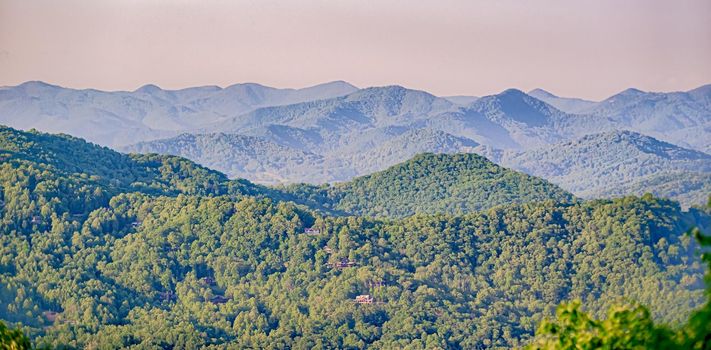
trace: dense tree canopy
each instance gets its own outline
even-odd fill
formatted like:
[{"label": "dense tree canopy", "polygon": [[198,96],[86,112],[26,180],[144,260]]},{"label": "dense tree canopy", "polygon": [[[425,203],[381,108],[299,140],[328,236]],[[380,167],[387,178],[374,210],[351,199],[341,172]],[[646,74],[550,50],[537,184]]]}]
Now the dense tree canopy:
[{"label": "dense tree canopy", "polygon": [[702,266],[695,257],[696,243],[686,232],[691,226],[711,227],[709,214],[701,209],[682,211],[677,203],[648,196],[584,202],[541,201],[508,205],[456,215],[444,214],[375,219],[333,215],[285,200],[290,194],[243,182],[227,181],[222,175],[175,157],[113,155],[106,161],[98,159],[113,153],[68,137],[3,130],[0,182],[0,318],[13,326],[21,325],[36,344],[82,348],[106,348],[138,346],[146,348],[410,348],[483,348],[520,346],[532,338],[536,324],[563,300],[579,299],[595,318],[624,296],[648,305],[650,319],[680,325],[703,300]]},{"label": "dense tree canopy", "polygon": [[[526,347],[530,350],[563,349],[695,349],[703,350],[711,348],[711,255],[705,252],[701,258],[708,266],[706,274],[706,302],[700,309],[693,312],[686,324],[675,331],[667,327],[655,324],[647,308],[638,304],[627,304],[611,306],[606,319],[601,321],[592,318],[581,310],[580,301],[562,304],[557,308],[555,321],[546,320],[539,326],[536,339]],[[697,227],[694,231],[697,240],[705,247],[711,247],[711,237],[702,235]]]}]

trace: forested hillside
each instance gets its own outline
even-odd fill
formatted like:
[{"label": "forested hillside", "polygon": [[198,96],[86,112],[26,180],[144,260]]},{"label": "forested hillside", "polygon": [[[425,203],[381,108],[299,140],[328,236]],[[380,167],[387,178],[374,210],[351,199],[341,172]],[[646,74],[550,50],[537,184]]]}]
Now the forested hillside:
[{"label": "forested hillside", "polygon": [[101,147],[67,135],[51,135],[34,131],[26,132],[0,126],[0,155],[3,167],[7,167],[3,175],[19,172],[35,175],[31,183],[27,184],[30,188],[38,187],[38,182],[47,179],[55,180],[55,184],[47,184],[40,189],[49,190],[67,183],[91,186],[98,186],[110,196],[120,192],[142,192],[152,194],[175,194],[218,195],[232,193],[255,194],[264,188],[245,181],[237,181],[229,182],[224,174],[205,168],[181,157],[157,155],[125,155],[105,147]]},{"label": "forested hillside", "polygon": [[573,196],[556,186],[541,179],[501,167],[476,154],[420,154],[412,159],[377,173],[357,178],[349,182],[332,185],[316,186],[300,184],[286,187],[285,192],[293,194],[297,198],[318,203],[332,209],[358,215],[389,217],[402,217],[420,213],[437,213],[460,214],[488,208],[503,204],[551,200],[562,202],[572,201]]},{"label": "forested hillside", "polygon": [[[609,201],[570,202],[570,195],[543,181],[494,166],[479,156],[459,155],[450,157],[422,155],[387,172],[361,179],[358,186],[386,192],[386,179],[408,199],[421,189],[438,203],[427,210],[462,211],[462,215],[417,215],[404,218],[376,220],[353,216],[327,216],[284,200],[289,194],[258,186],[245,182],[227,181],[224,176],[177,157],[124,155],[70,137],[20,132],[6,128],[2,130],[0,253],[0,320],[23,327],[35,343],[82,348],[148,347],[173,348],[406,348],[419,349],[439,347],[461,349],[517,346],[530,339],[538,322],[564,300],[579,298],[596,315],[622,296],[648,304],[657,320],[679,323],[702,301],[702,267],[696,257],[694,239],[684,234],[691,226],[711,227],[709,214],[697,208],[684,213],[676,203],[646,195]],[[400,216],[415,210],[411,205],[368,197],[376,203],[390,203],[386,215]],[[415,175],[424,171],[446,186],[436,188]],[[500,198],[519,201],[540,200],[541,194],[555,200],[519,204],[495,203]],[[500,205],[491,209],[473,203],[482,198]],[[464,191],[486,191],[484,196],[455,194]],[[364,213],[377,216],[375,207],[363,206]],[[486,179],[485,185],[475,186],[474,180]]]}]

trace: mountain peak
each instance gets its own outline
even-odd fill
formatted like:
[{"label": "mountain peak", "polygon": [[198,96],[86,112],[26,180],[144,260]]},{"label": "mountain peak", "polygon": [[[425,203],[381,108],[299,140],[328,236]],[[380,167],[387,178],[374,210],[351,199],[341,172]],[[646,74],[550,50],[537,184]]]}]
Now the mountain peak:
[{"label": "mountain peak", "polygon": [[644,92],[644,91],[634,88],[628,88],[621,92],[621,94],[643,94]]},{"label": "mountain peak", "polygon": [[641,90],[634,88],[629,88],[611,97],[634,97],[645,94],[645,92]]},{"label": "mountain peak", "polygon": [[519,97],[524,96],[527,94],[525,93],[519,89],[514,88],[510,88],[503,91],[499,94],[497,95],[502,96],[517,96]]},{"label": "mountain peak", "polygon": [[491,120],[495,122],[513,121],[518,123],[522,123],[530,127],[540,127],[545,125],[550,121],[550,117],[558,111],[555,108],[536,98],[528,95],[520,90],[516,89],[508,89],[498,94],[484,97],[471,104],[470,108],[485,115]]},{"label": "mountain peak", "polygon": [[315,85],[314,87],[318,86],[325,87],[327,86],[330,87],[348,88],[351,89],[356,90],[359,88],[343,80],[334,80],[336,81],[332,81],[320,84]]},{"label": "mountain peak", "polygon": [[527,94],[519,89],[511,88],[504,91],[496,95],[491,96],[501,102],[503,106],[508,107],[512,107],[516,105],[522,106],[522,104],[534,106],[535,105],[545,105],[544,102],[534,97]]},{"label": "mountain peak", "polygon": [[54,85],[41,81],[27,81],[17,86],[27,89],[50,88],[61,88],[60,86]]},{"label": "mountain peak", "polygon": [[244,90],[263,89],[277,89],[272,87],[271,87],[260,84],[258,83],[248,82],[246,83],[238,83],[230,85],[226,87],[225,86],[225,90]]},{"label": "mountain peak", "polygon": [[616,130],[597,134],[586,135],[579,141],[598,143],[604,145],[619,144],[623,144],[631,146],[641,152],[666,158],[683,159],[702,159],[711,160],[711,156],[702,152],[684,148],[634,131],[626,130]]},{"label": "mountain peak", "polygon": [[[519,203],[546,200],[568,201],[572,199],[572,195],[547,181],[501,167],[481,156],[474,153],[438,154],[431,153],[421,153],[408,160],[372,174],[360,177],[334,187],[339,203],[335,203],[334,207],[351,213],[365,215],[381,215],[385,212],[394,217],[408,216],[420,212],[436,212],[453,213],[458,211],[481,210],[506,203]],[[411,203],[416,204],[396,208],[392,203]],[[461,196],[461,188],[467,188],[470,195]],[[524,191],[511,191],[512,188],[527,189]],[[400,181],[397,186],[393,186],[394,181]]]},{"label": "mountain peak", "polygon": [[154,84],[146,84],[135,90],[136,91],[134,92],[151,94],[157,92],[162,91],[162,89],[156,85]]},{"label": "mountain peak", "polygon": [[374,87],[370,87],[358,90],[348,96],[353,96],[369,98],[373,96],[403,96],[409,94],[421,95],[422,96],[433,99],[437,97],[425,91],[415,90],[409,89],[399,85],[387,85],[389,86]]},{"label": "mountain peak", "polygon": [[324,98],[330,98],[344,96],[358,91],[358,88],[351,84],[341,80],[324,83],[296,90],[301,93],[313,93],[318,95]]},{"label": "mountain peak", "polygon": [[540,97],[551,98],[555,98],[560,97],[540,88],[536,88],[528,92],[527,94],[536,98],[542,98]]}]

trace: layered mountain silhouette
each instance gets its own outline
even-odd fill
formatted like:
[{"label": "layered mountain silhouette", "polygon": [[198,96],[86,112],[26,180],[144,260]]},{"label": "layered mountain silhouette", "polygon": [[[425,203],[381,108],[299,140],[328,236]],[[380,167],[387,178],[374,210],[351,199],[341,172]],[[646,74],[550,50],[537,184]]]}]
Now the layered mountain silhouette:
[{"label": "layered mountain silhouette", "polygon": [[527,94],[531,96],[547,103],[564,112],[575,114],[582,112],[596,104],[596,102],[577,98],[569,98],[557,96],[543,89],[538,88],[530,91]]},{"label": "layered mountain silhouette", "polygon": [[641,195],[648,192],[661,197],[674,198],[687,205],[703,203],[711,192],[711,156],[705,153],[676,146],[638,133],[627,131],[617,131],[599,134],[588,135],[580,139],[520,152],[491,153],[489,157],[501,164],[534,175],[545,178],[582,197],[595,198],[630,194]]},{"label": "layered mountain silhouette", "polygon": [[69,133],[106,146],[118,146],[174,135],[265,106],[290,104],[345,95],[358,89],[346,82],[333,82],[302,89],[278,89],[250,83],[233,85],[225,88],[214,86],[195,87],[178,90],[165,90],[153,85],[146,85],[134,91],[101,91],[92,89],[76,90],[34,81],[11,87],[0,88],[0,123],[23,129],[36,128],[44,131]]},{"label": "layered mountain silhouette", "polygon": [[390,130],[386,128],[362,144],[351,144],[352,150],[342,149],[337,153],[316,154],[302,149],[310,147],[290,147],[277,142],[258,137],[221,133],[199,134],[183,134],[173,138],[140,143],[122,148],[126,152],[167,154],[182,156],[224,173],[233,178],[246,178],[262,183],[272,184],[298,182],[318,183],[323,182],[346,181],[356,176],[366,175],[425,152],[453,154],[478,151],[479,144],[469,139],[455,136],[438,130],[422,129],[414,129],[401,132],[396,129]]},{"label": "layered mountain silhouette", "polygon": [[[359,89],[345,82],[339,81],[302,89],[278,89],[255,84],[238,84],[223,88],[211,86],[172,90],[147,85],[134,91],[106,91],[69,89],[38,82],[30,82],[13,87],[0,88],[0,122],[18,128],[67,133],[122,150],[181,155],[234,176],[265,183],[325,182],[344,181],[389,167],[422,152],[443,153],[477,152],[488,155],[519,154],[554,148],[564,148],[588,135],[628,130],[686,149],[709,153],[711,146],[711,85],[684,92],[660,93],[629,89],[599,102],[560,97],[539,88],[528,93],[513,89],[482,97],[461,96],[438,97],[426,92],[398,86],[375,87]],[[598,191],[592,179],[580,178],[560,185],[581,196],[616,194],[635,190],[629,182],[604,192]],[[645,178],[652,172],[650,162],[640,163],[640,172],[624,172],[640,181],[669,182]],[[594,155],[580,150],[576,155],[582,161]],[[685,194],[667,191],[672,198],[687,198]],[[609,141],[607,152],[616,152],[617,144]],[[684,183],[683,189],[704,188]],[[697,170],[696,174],[707,174],[708,170]],[[577,183],[575,187],[565,187],[569,183]],[[541,172],[543,176],[558,176]]]}]

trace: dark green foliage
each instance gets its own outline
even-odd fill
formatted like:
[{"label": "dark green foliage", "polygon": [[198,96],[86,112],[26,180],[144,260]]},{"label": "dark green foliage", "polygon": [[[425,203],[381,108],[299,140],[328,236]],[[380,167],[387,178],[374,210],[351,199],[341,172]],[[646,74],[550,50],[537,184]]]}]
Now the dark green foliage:
[{"label": "dark green foliage", "polygon": [[31,349],[31,344],[28,338],[23,334],[21,330],[17,329],[12,329],[8,328],[1,320],[0,323],[0,350],[20,350]]},{"label": "dark green foliage", "polygon": [[222,195],[264,195],[275,191],[243,181],[230,181],[222,174],[199,166],[180,157],[154,155],[126,155],[65,135],[52,135],[35,132],[23,132],[0,126],[0,197],[3,223],[10,229],[28,232],[34,229],[48,227],[55,216],[61,217],[65,215],[83,217],[94,209],[106,206],[110,198],[120,193],[131,192],[140,192],[153,195],[173,195],[181,194],[211,196]]},{"label": "dark green foliage", "polygon": [[[623,295],[649,305],[652,319],[680,324],[703,299],[702,266],[694,259],[694,241],[684,233],[693,225],[709,226],[709,215],[700,209],[683,212],[675,202],[648,197],[577,203],[537,202],[503,206],[463,215],[419,215],[398,219],[377,220],[360,217],[327,216],[289,202],[267,198],[278,192],[243,182],[222,181],[220,175],[175,157],[141,156],[118,156],[115,161],[125,161],[124,178],[115,178],[99,168],[100,162],[73,160],[70,143],[64,153],[40,159],[27,151],[15,153],[1,164],[2,203],[0,229],[0,319],[22,326],[36,343],[81,348],[202,348],[455,348],[511,347],[523,344],[533,335],[535,325],[563,300],[580,299],[596,318]],[[47,143],[81,141],[49,138],[31,145],[42,151],[62,153],[62,148],[50,148]],[[371,294],[375,304],[355,304],[356,295]],[[303,233],[310,226],[321,231],[314,236]],[[343,260],[355,266],[338,268],[333,264]],[[84,164],[86,173],[73,171],[74,164]],[[17,151],[31,147],[12,144]],[[20,133],[31,140],[33,133]]]},{"label": "dark green foliage", "polygon": [[436,213],[459,214],[485,209],[504,204],[551,200],[567,202],[573,199],[572,195],[544,180],[501,167],[476,154],[421,154],[408,161],[371,175],[360,177],[346,183],[320,187],[308,185],[294,185],[287,187],[286,191],[299,198],[312,201],[333,209],[357,215],[374,216],[403,217],[419,213]]}]

